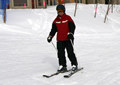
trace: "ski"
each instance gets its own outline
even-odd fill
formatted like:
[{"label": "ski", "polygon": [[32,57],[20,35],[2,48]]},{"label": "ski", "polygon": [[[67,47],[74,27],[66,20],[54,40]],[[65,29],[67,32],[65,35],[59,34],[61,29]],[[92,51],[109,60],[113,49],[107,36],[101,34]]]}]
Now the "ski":
[{"label": "ski", "polygon": [[60,72],[56,72],[50,75],[43,75],[43,77],[49,78],[56,75],[60,74]]},{"label": "ski", "polygon": [[[54,73],[49,75],[43,75],[43,77],[49,78],[59,74],[62,73],[58,71]],[[68,72],[72,70],[67,70],[69,71],[65,71]],[[64,71],[63,73],[65,73]]]},{"label": "ski", "polygon": [[78,69],[75,71],[71,71],[69,74],[65,75],[64,74],[64,78],[69,78],[74,74],[84,69],[82,68],[84,67]]}]

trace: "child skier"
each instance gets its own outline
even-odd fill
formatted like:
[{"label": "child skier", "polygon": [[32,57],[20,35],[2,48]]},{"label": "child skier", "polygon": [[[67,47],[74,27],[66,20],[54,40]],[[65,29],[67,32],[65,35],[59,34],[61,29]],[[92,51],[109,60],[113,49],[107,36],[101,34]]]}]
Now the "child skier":
[{"label": "child skier", "polygon": [[73,21],[69,15],[66,15],[65,10],[65,9],[64,5],[58,5],[56,8],[58,15],[55,20],[54,20],[52,24],[52,28],[47,39],[47,40],[49,43],[53,40],[52,39],[56,33],[57,31],[57,51],[58,49],[57,53],[59,62],[59,67],[58,71],[62,73],[67,71],[67,68],[65,54],[65,48],[66,48],[68,55],[68,57],[71,62],[72,67],[72,71],[76,71],[78,69],[78,65],[76,57],[74,51],[73,47],[74,37],[75,25]]}]

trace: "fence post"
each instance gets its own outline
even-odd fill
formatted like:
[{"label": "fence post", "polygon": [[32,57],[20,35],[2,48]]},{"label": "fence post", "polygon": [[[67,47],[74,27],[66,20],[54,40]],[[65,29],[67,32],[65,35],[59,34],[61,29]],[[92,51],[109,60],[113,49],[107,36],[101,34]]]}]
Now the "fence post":
[{"label": "fence post", "polygon": [[76,2],[75,7],[74,16],[76,16],[77,6],[77,0],[75,0],[75,4]]},{"label": "fence post", "polygon": [[109,12],[110,6],[110,2],[109,0],[108,5],[107,11],[105,16],[104,23],[106,22],[107,16]]},{"label": "fence post", "polygon": [[5,0],[5,4],[4,11],[4,23],[6,23],[6,0]]}]

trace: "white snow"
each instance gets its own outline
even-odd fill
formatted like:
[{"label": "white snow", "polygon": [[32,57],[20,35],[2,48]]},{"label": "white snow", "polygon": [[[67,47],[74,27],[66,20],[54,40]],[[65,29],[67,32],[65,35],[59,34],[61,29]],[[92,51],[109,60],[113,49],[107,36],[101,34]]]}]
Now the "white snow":
[{"label": "white snow", "polygon": [[[107,5],[99,5],[98,9],[98,13],[96,18],[94,18],[94,12],[95,6],[94,4],[90,5],[78,4],[78,8],[77,10],[76,17],[72,16],[74,15],[74,10],[75,4],[66,4],[66,13],[72,17],[76,24],[75,39],[75,44],[74,46],[76,55],[79,63],[79,67],[84,67],[84,71],[77,73],[70,78],[68,79],[63,78],[64,73],[48,79],[41,76],[44,74],[50,74],[57,71],[58,67],[57,54],[55,49],[54,48],[51,43],[49,44],[46,39],[51,29],[51,26],[53,21],[57,14],[55,8],[57,6],[51,6],[46,9],[11,9],[7,10],[7,22],[5,25],[0,19],[0,85],[120,85],[120,5],[115,5],[114,8],[114,13],[110,12],[106,23],[104,23],[104,17],[107,9]],[[72,68],[68,59],[68,57],[67,60],[68,69]],[[53,42],[56,46],[56,39],[54,36]]]}]

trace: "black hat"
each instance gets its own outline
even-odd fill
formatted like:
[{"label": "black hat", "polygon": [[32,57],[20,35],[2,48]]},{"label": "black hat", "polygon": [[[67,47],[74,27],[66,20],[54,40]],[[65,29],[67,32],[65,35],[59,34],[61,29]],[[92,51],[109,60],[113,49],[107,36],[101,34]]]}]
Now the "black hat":
[{"label": "black hat", "polygon": [[65,6],[63,5],[57,5],[56,10],[58,11],[59,10],[63,10],[64,14],[65,12]]}]

